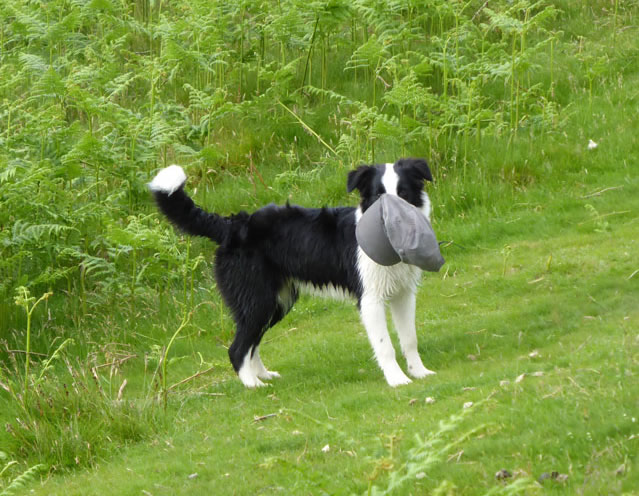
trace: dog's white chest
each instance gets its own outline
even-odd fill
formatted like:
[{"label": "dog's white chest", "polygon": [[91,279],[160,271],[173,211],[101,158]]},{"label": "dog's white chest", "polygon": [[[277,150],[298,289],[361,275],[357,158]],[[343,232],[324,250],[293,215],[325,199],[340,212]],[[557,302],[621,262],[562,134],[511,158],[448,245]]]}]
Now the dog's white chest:
[{"label": "dog's white chest", "polygon": [[357,263],[363,287],[363,293],[376,296],[382,299],[388,299],[395,295],[407,290],[414,293],[421,276],[421,269],[415,266],[401,263],[390,266],[383,266],[376,263],[368,257],[360,247],[358,247],[357,259]]}]

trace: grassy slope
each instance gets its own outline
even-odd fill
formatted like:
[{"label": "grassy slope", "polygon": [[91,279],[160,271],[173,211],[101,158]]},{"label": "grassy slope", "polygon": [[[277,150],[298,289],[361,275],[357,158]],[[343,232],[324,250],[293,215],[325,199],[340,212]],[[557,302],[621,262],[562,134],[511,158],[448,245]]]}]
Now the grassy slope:
[{"label": "grassy slope", "polygon": [[[0,435],[0,472],[3,466],[2,450],[22,462],[6,471],[5,481],[38,462],[50,463],[50,470],[92,465],[96,468],[50,475],[40,487],[31,486],[35,494],[181,494],[364,493],[370,484],[384,488],[393,474],[402,474],[416,436],[431,432],[469,401],[476,403],[454,436],[483,425],[480,430],[424,472],[425,477],[407,482],[398,493],[424,493],[448,479],[464,494],[481,494],[498,485],[493,474],[503,468],[537,478],[543,471],[569,474],[566,484],[546,480],[546,488],[562,493],[636,493],[639,416],[637,377],[639,370],[637,239],[639,131],[635,116],[638,82],[635,20],[629,19],[614,45],[609,38],[612,19],[580,6],[580,13],[563,18],[579,54],[599,53],[609,63],[601,81],[595,80],[595,97],[591,108],[585,84],[587,67],[568,51],[555,57],[562,74],[555,89],[570,121],[555,135],[536,142],[521,135],[509,149],[506,139],[485,140],[472,150],[466,177],[461,178],[461,161],[434,160],[440,180],[432,189],[440,239],[452,239],[466,248],[448,247],[445,272],[425,276],[419,299],[420,348],[426,365],[438,371],[438,376],[398,390],[389,390],[374,362],[354,305],[304,299],[281,325],[269,333],[263,353],[266,364],[284,375],[267,390],[245,391],[230,370],[224,346],[232,340],[232,322],[220,312],[214,288],[199,290],[195,326],[188,328],[172,350],[169,384],[212,366],[213,371],[182,387],[180,394],[171,394],[167,415],[149,406],[128,410],[112,401],[125,377],[124,399],[139,405],[151,382],[153,346],[163,347],[180,321],[171,302],[117,300],[126,309],[102,315],[93,312],[78,326],[63,325],[60,309],[51,304],[49,322],[39,308],[38,350],[50,355],[60,343],[59,336],[77,338],[67,350],[76,373],[83,371],[89,390],[65,404],[60,383],[68,381],[63,366],[57,368],[50,396],[40,391],[33,415],[46,429],[48,415],[58,415],[47,433],[25,426],[29,448],[5,432]],[[226,212],[286,199],[306,205],[344,202],[344,170],[293,170],[283,174],[278,166],[261,171],[272,190],[230,172],[207,191],[203,185],[196,196],[202,203]],[[138,354],[120,367],[99,369],[104,395],[95,394],[89,366],[113,359],[113,349]],[[2,404],[0,422],[8,425],[23,413]],[[331,135],[319,115],[313,125],[322,135]],[[310,146],[302,153],[310,160],[324,151]],[[601,144],[593,153],[585,149],[590,137]],[[207,243],[194,242],[195,251],[208,248]],[[255,423],[254,416],[278,414]],[[197,281],[198,286],[208,286],[206,275]],[[291,120],[292,134],[299,125]]]},{"label": "grassy slope", "polygon": [[[247,392],[231,374],[223,345],[232,332],[227,318],[221,320],[222,331],[181,341],[175,351],[177,357],[198,349],[215,370],[193,382],[170,400],[169,424],[152,441],[123,450],[121,457],[105,459],[86,472],[54,476],[35,489],[33,494],[252,494],[334,494],[366,492],[369,483],[384,488],[391,472],[401,472],[417,435],[437,430],[440,421],[462,410],[464,402],[476,402],[457,432],[487,424],[425,472],[425,477],[408,481],[398,493],[422,494],[448,479],[464,494],[481,494],[498,485],[493,474],[503,468],[538,478],[544,471],[568,474],[567,482],[545,481],[550,491],[573,494],[636,493],[639,477],[636,455],[639,450],[639,326],[637,261],[639,220],[639,186],[635,171],[639,155],[639,124],[627,109],[636,109],[638,77],[630,76],[616,88],[602,88],[591,108],[585,98],[576,102],[566,134],[540,144],[516,146],[513,153],[530,154],[530,160],[543,160],[552,171],[548,182],[542,177],[527,189],[508,189],[494,207],[485,203],[437,225],[441,239],[453,239],[466,248],[450,247],[444,252],[449,262],[441,275],[425,275],[418,305],[420,347],[425,363],[439,375],[394,391],[388,388],[374,362],[354,305],[305,299],[280,326],[269,333],[262,355],[267,365],[283,374],[269,389]],[[510,160],[503,144],[478,150],[492,163]],[[432,192],[436,205],[450,202],[443,183]],[[215,195],[220,202],[238,183],[220,184]],[[133,384],[141,372],[135,364],[121,371]],[[601,144],[591,153],[585,147],[591,137]],[[188,368],[176,367],[175,378],[188,375]],[[276,413],[257,423],[253,417]]]}]

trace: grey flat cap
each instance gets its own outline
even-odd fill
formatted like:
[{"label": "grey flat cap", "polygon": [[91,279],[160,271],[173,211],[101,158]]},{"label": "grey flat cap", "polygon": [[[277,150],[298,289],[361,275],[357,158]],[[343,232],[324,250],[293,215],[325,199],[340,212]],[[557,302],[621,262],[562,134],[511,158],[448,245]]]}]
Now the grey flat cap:
[{"label": "grey flat cap", "polygon": [[438,243],[434,232],[428,220],[420,210],[397,196],[384,194],[363,214],[356,227],[356,236],[358,243],[366,254],[374,261],[379,264],[388,266],[401,262],[414,265],[428,271],[437,272],[445,262],[440,252]]}]

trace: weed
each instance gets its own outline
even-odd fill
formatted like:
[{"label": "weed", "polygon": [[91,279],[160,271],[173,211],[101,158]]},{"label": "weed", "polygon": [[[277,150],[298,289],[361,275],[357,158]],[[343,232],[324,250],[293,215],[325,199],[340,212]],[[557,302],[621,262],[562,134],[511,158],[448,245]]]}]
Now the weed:
[{"label": "weed", "polygon": [[[45,470],[45,466],[40,463],[29,468],[22,473],[16,476],[4,487],[0,486],[0,496],[8,496],[16,494],[20,491],[23,491],[28,484],[36,480],[40,473]],[[2,478],[3,474],[13,466],[17,464],[14,460],[5,464],[0,473],[0,479]],[[0,461],[5,461],[2,459],[6,458],[6,454],[0,452]]]},{"label": "weed", "polygon": [[178,336],[188,324],[194,310],[189,313],[185,314],[180,325],[173,334],[165,348],[161,359],[162,373],[162,395],[164,408],[166,411],[168,390],[167,386],[168,364],[168,355],[175,340]]},{"label": "weed", "polygon": [[[458,429],[470,412],[480,408],[485,401],[475,404],[470,408],[463,409],[460,413],[454,414],[447,420],[440,421],[437,429],[424,437],[416,435],[414,441],[414,446],[410,448],[404,457],[406,461],[394,469],[392,464],[387,466],[387,487],[381,488],[372,485],[373,477],[366,493],[370,495],[387,495],[396,494],[411,483],[417,484],[428,476],[435,466],[443,464],[453,450],[471,437],[486,429],[486,425],[479,424],[461,435],[457,434]],[[539,486],[528,478],[520,478],[512,483],[501,487],[497,486],[484,494],[490,495],[497,494],[528,494]],[[433,490],[433,494],[448,494],[455,486],[449,481],[444,478]],[[391,460],[393,459],[392,443],[389,451]],[[451,441],[450,436],[455,436]],[[433,480],[428,481],[431,485]]]},{"label": "weed", "polygon": [[38,299],[30,296],[29,290],[26,287],[22,286],[17,289],[17,294],[15,298],[15,304],[25,309],[27,320],[26,333],[25,354],[25,362],[23,397],[27,401],[28,388],[30,379],[29,376],[29,372],[31,345],[31,324],[33,312],[40,302],[47,300],[52,294],[52,292],[48,292],[44,294]]}]

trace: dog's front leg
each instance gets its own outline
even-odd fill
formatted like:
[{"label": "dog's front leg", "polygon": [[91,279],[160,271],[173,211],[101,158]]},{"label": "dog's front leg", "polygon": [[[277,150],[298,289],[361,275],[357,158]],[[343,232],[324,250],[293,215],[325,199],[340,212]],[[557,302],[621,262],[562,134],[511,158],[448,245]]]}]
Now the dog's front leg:
[{"label": "dog's front leg", "polygon": [[399,366],[387,327],[384,302],[379,298],[373,295],[365,295],[362,298],[360,304],[361,317],[367,332],[368,337],[374,351],[375,357],[389,385],[392,387],[410,383],[411,381],[404,373]]},{"label": "dog's front leg", "polygon": [[407,362],[408,373],[415,378],[422,378],[435,373],[424,366],[418,352],[415,322],[416,296],[414,292],[408,290],[395,295],[390,301],[390,306],[394,324],[399,337],[401,348]]}]

